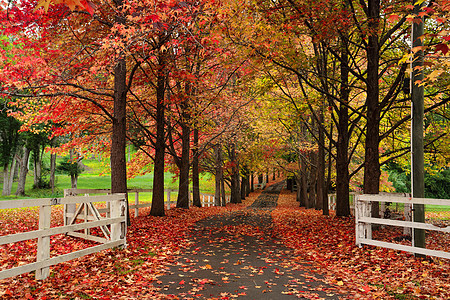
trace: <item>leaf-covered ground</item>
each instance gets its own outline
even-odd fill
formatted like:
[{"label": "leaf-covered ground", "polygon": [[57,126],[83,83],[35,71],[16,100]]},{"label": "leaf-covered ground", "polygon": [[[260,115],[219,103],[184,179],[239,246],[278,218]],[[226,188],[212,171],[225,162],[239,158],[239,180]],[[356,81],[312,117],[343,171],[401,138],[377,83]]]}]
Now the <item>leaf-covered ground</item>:
[{"label": "leaf-covered ground", "polygon": [[[271,212],[273,223],[272,234],[290,248],[289,258],[315,277],[323,276],[325,281],[344,294],[343,299],[450,299],[450,264],[448,260],[434,259],[417,259],[407,253],[372,247],[357,248],[354,244],[354,223],[352,219],[321,216],[320,211],[299,209],[293,193],[282,191],[278,201],[278,207]],[[0,281],[0,298],[11,299],[158,299],[165,297],[160,292],[163,275],[175,267],[179,268],[186,250],[194,245],[191,237],[195,222],[223,213],[241,212],[257,198],[258,193],[254,193],[241,205],[229,205],[225,208],[192,208],[188,210],[174,209],[167,212],[167,216],[161,218],[144,216],[149,210],[141,210],[142,216],[132,219],[132,225],[127,232],[128,246],[125,250],[108,250],[51,267],[51,276],[41,283],[34,280],[34,274],[29,273]],[[0,235],[36,229],[37,210],[0,211]],[[0,270],[35,260],[35,241],[0,246]],[[226,224],[221,230],[228,235],[222,242],[226,244],[228,237],[237,240],[261,236],[260,227],[236,222],[236,224]],[[62,235],[52,238],[52,256],[88,247],[88,243]],[[223,299],[236,297],[249,298],[243,294],[247,291],[243,288],[237,293],[223,294]],[[55,222],[51,225],[56,226],[61,224],[61,210],[54,210]],[[213,286],[208,277],[196,282],[199,288],[203,285]],[[317,295],[304,293],[303,298],[317,299]],[[209,262],[203,262],[205,271],[214,267]],[[448,241],[444,241],[439,246],[448,250]],[[280,272],[275,276],[286,276]],[[180,294],[179,298],[189,298]]]},{"label": "leaf-covered ground", "polygon": [[[320,211],[297,208],[297,203],[293,202],[292,195],[286,191],[280,195],[277,209],[272,212],[277,232],[287,246],[296,249],[295,254],[300,258],[312,262],[318,272],[325,275],[328,282],[339,286],[342,291],[346,291],[351,299],[450,299],[450,261],[436,258],[418,259],[412,255],[404,252],[368,246],[361,248],[355,246],[355,227],[353,218],[342,218],[322,216]],[[437,237],[431,240],[440,249],[450,250],[448,235]],[[379,236],[393,236],[400,233],[389,232],[385,229],[378,233]]]}]

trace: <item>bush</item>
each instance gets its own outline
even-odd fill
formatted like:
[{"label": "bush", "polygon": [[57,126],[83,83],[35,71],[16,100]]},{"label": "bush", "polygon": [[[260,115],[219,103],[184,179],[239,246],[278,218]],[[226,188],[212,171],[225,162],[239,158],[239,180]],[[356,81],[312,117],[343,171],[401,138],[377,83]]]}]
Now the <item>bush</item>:
[{"label": "bush", "polygon": [[[425,198],[446,199],[450,199],[450,168],[446,168],[444,169],[430,172],[426,172],[424,180],[425,186]],[[397,193],[411,193],[411,173],[409,167],[405,170],[395,163],[390,163],[385,167],[389,174],[389,181],[391,181]]]}]

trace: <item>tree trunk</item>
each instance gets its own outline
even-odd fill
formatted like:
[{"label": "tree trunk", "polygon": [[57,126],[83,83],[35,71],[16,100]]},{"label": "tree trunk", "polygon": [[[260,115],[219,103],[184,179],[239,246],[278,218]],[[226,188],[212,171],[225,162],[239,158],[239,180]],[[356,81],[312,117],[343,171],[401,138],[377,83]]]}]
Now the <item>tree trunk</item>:
[{"label": "tree trunk", "polygon": [[244,174],[244,176],[241,177],[241,181],[240,196],[241,200],[245,200],[246,194],[247,179]]},{"label": "tree trunk", "polygon": [[[331,153],[333,146],[333,142],[331,138],[329,141],[328,151],[327,170],[327,176],[325,188],[325,194],[326,200],[325,198],[328,214],[326,215],[329,215],[329,209],[328,194],[331,190],[331,182],[332,164],[333,158],[331,154]],[[333,124],[331,124],[330,127],[330,136],[334,135],[333,134]]]},{"label": "tree trunk", "polygon": [[39,189],[40,187],[41,189],[41,160],[40,151],[37,151],[39,152],[35,154],[34,159],[34,168],[33,172],[34,178],[34,187]]},{"label": "tree trunk", "polygon": [[57,156],[55,153],[51,153],[50,160],[50,185],[52,192],[53,195],[55,191],[55,180],[56,164],[56,160]]},{"label": "tree trunk", "polygon": [[346,216],[350,215],[349,198],[349,182],[348,157],[349,135],[348,125],[349,121],[348,107],[350,90],[349,85],[348,44],[346,37],[343,37],[341,42],[342,52],[341,54],[340,77],[341,84],[340,89],[340,103],[338,113],[338,136],[337,147],[336,170],[336,216]]},{"label": "tree trunk", "polygon": [[327,196],[325,190],[325,147],[324,149],[325,141],[325,137],[323,125],[324,125],[323,103],[320,108],[319,115],[319,119],[318,134],[319,144],[317,162],[317,191],[316,210],[322,210],[323,215],[329,215],[328,206]]},{"label": "tree trunk", "polygon": [[221,197],[222,203],[221,205],[225,207],[227,203],[225,191],[225,181],[223,176],[223,172],[222,175],[222,177],[220,185],[221,191]]},{"label": "tree trunk", "polygon": [[251,172],[250,177],[251,175],[250,180],[250,191],[253,192],[254,192],[254,172]]},{"label": "tree trunk", "polygon": [[[414,10],[415,18],[413,22],[412,38],[413,42],[413,48],[423,47],[414,54],[412,79],[413,84],[411,94],[413,111],[412,114],[412,125],[411,123],[412,133],[411,141],[412,147],[411,168],[412,176],[412,197],[417,198],[425,198],[424,189],[424,124],[424,86],[416,82],[423,82],[424,76],[424,69],[423,71],[424,59],[423,42],[422,37],[424,33],[424,18],[419,16],[425,4],[422,1],[414,0]],[[412,245],[416,247],[426,248],[426,234],[425,230],[416,228],[413,235],[414,239]],[[413,204],[413,212],[414,222],[425,222],[425,209],[424,204]],[[424,258],[424,255],[417,254],[414,256]]]},{"label": "tree trunk", "polygon": [[249,171],[247,174],[246,185],[246,190],[245,197],[248,197],[250,193],[250,179],[251,178],[247,177],[251,175]]},{"label": "tree trunk", "polygon": [[[366,98],[367,120],[365,151],[364,178],[364,194],[378,194],[380,177],[381,173],[379,159],[379,136],[380,116],[378,67],[379,69],[379,53],[378,32],[380,13],[380,0],[376,0],[368,2],[368,18],[369,32],[367,50],[367,94]],[[372,202],[372,217],[379,217],[379,202]]]},{"label": "tree trunk", "polygon": [[[110,160],[111,166],[111,193],[127,193],[126,161],[126,100],[127,90],[126,79],[127,71],[125,58],[121,57],[117,62],[114,69],[114,109],[112,133],[111,150]],[[128,205],[128,201],[126,201],[127,207],[127,224],[130,225],[130,221]]]},{"label": "tree trunk", "polygon": [[198,140],[198,130],[196,127],[193,131],[193,144],[194,148],[192,152],[193,154],[192,170],[193,194],[193,206],[200,207],[202,206],[200,198],[200,192],[199,165],[199,161]]},{"label": "tree trunk", "polygon": [[182,129],[182,139],[181,137],[182,145],[182,151],[180,163],[179,168],[180,172],[179,179],[179,188],[177,202],[177,208],[189,208],[189,172],[190,166],[189,162],[190,142],[190,128],[184,121],[181,125]]},{"label": "tree trunk", "polygon": [[71,175],[71,188],[73,189],[77,189],[77,182],[78,176],[76,175]]},{"label": "tree trunk", "polygon": [[[71,182],[71,187],[72,189],[76,189],[77,187],[77,175],[73,173],[70,174]],[[72,149],[71,148],[69,152],[70,158],[69,157],[70,161],[73,165],[74,155],[74,150]]]},{"label": "tree trunk", "polygon": [[258,174],[258,184],[263,184],[263,174]]},{"label": "tree trunk", "polygon": [[[166,79],[162,72],[161,68],[158,73],[156,95],[157,100],[156,107],[156,130],[155,153],[153,186],[152,201],[150,216],[165,216],[164,207],[164,169],[165,143],[165,131],[164,116],[165,106],[164,104]],[[164,65],[163,57],[160,54],[160,68]]]},{"label": "tree trunk", "polygon": [[22,158],[19,164],[20,164],[20,170],[18,182],[18,185],[16,193],[17,196],[24,196],[25,194],[25,189],[26,179],[28,172],[28,164],[30,152],[30,149],[25,146],[24,145]]},{"label": "tree trunk", "polygon": [[305,160],[302,157],[301,162],[301,169],[300,186],[298,187],[300,191],[300,206],[302,207],[306,207],[307,201],[308,200],[307,195],[308,197],[307,188],[307,177],[306,179],[307,173],[307,169]]},{"label": "tree trunk", "polygon": [[[9,164],[7,163],[5,163],[3,167],[3,184],[2,195],[4,196],[8,196],[10,195],[9,182],[9,177],[10,179],[9,172],[10,174],[9,168]],[[9,194],[8,192],[9,190]]]},{"label": "tree trunk", "polygon": [[314,151],[310,152],[311,168],[310,174],[309,179],[310,177],[309,196],[308,207],[306,208],[315,208],[318,201],[317,202],[316,195],[317,175],[317,155]]},{"label": "tree trunk", "polygon": [[233,164],[232,168],[231,181],[231,198],[230,202],[233,203],[241,203],[240,194],[239,177],[240,179],[239,170],[239,166],[236,153],[235,144],[231,144],[231,155],[230,159]]},{"label": "tree trunk", "polygon": [[[295,181],[297,184],[296,197],[296,201],[299,202],[299,206],[302,207],[302,203],[301,198],[302,197],[301,193],[302,193],[301,189],[302,185],[301,179],[301,175],[298,177],[296,176],[293,181],[293,183]],[[294,185],[294,183],[292,185],[293,187]]]},{"label": "tree trunk", "polygon": [[221,206],[221,184],[223,180],[222,160],[222,156],[221,145],[217,143],[214,147],[215,163],[215,195],[214,200],[215,206]]}]

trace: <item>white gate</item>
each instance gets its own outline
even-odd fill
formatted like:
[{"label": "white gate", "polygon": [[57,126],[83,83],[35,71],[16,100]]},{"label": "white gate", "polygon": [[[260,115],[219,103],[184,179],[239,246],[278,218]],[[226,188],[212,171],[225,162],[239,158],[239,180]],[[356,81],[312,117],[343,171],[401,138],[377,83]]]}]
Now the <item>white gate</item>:
[{"label": "white gate", "polygon": [[[8,235],[0,236],[0,245],[18,242],[33,239],[38,239],[36,262],[0,271],[0,279],[11,277],[36,270],[36,280],[43,280],[49,276],[49,267],[53,265],[107,249],[115,247],[126,247],[126,220],[125,211],[126,207],[124,194],[113,194],[115,195],[101,196],[56,198],[30,199],[6,201],[0,201],[0,209],[10,209],[30,207],[39,207],[39,230],[32,231]],[[70,253],[53,257],[50,257],[50,237],[57,234],[69,234],[91,239],[101,243],[100,245],[91,247]],[[51,222],[51,208],[56,205],[73,205],[77,208],[78,214],[73,215],[71,221],[63,226],[50,228]],[[105,202],[110,203],[110,217],[104,217],[96,213],[96,209],[93,204],[95,202]],[[87,234],[90,228],[100,227],[105,236],[102,238]],[[74,222],[82,212],[86,212],[83,224]],[[85,234],[77,233],[81,230],[85,230]],[[89,212],[96,216],[89,218]]]}]

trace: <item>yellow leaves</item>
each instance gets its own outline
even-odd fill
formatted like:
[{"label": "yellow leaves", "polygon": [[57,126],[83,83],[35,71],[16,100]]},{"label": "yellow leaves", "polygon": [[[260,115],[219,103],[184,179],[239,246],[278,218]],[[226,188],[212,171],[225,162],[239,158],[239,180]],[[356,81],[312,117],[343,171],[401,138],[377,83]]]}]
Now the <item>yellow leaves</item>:
[{"label": "yellow leaves", "polygon": [[45,12],[48,12],[49,7],[52,2],[54,3],[54,1],[50,0],[39,0],[37,5],[35,9],[35,11],[39,9],[41,7],[43,7]]},{"label": "yellow leaves", "polygon": [[431,72],[427,77],[427,79],[433,82],[435,82],[440,75],[445,71],[443,70],[435,70]]},{"label": "yellow leaves", "polygon": [[404,55],[403,56],[400,60],[399,59],[398,65],[401,65],[405,63],[410,62],[413,58],[413,54],[408,53]]}]

